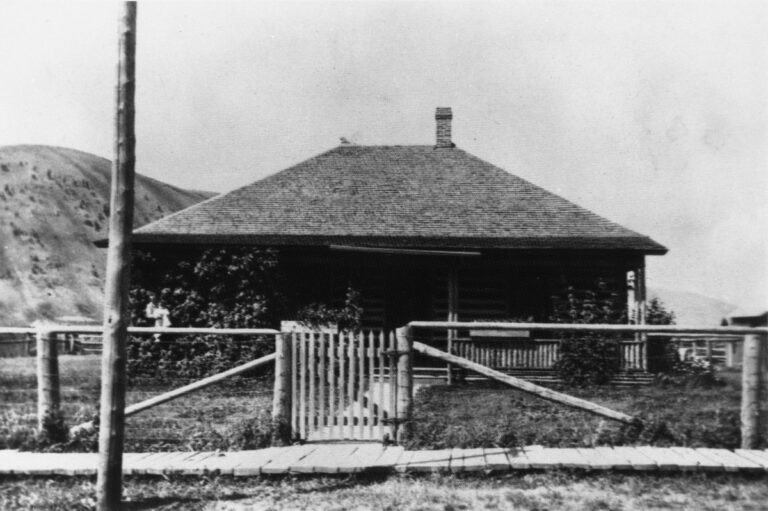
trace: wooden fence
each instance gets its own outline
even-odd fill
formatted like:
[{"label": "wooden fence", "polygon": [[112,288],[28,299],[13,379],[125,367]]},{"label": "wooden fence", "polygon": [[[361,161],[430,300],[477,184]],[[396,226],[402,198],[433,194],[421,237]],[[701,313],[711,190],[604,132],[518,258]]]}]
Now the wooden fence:
[{"label": "wooden fence", "polygon": [[[491,331],[528,332],[532,333],[557,331],[570,332],[592,332],[636,334],[655,334],[672,337],[682,335],[743,336],[741,431],[742,448],[749,449],[756,448],[761,442],[768,441],[768,327],[704,327],[673,325],[610,325],[588,324],[516,323],[496,322],[456,322],[412,321],[402,335],[411,339],[408,343],[413,344],[413,329],[438,330],[484,330]],[[449,363],[460,363],[463,367],[475,370],[472,366],[475,362],[465,359],[458,361],[452,353],[435,353],[434,349],[418,343],[421,352],[435,356]],[[506,376],[487,368],[478,373],[509,383],[498,376]],[[637,348],[626,348],[634,350],[634,354],[638,354]],[[409,420],[409,416],[399,420]],[[519,386],[519,380],[513,383]],[[477,363],[481,368],[486,366]]]},{"label": "wooden fence", "polygon": [[[382,432],[388,423],[392,427],[398,443],[408,440],[413,416],[413,351],[418,352],[501,381],[520,389],[569,406],[574,406],[626,423],[631,417],[533,384],[501,373],[492,367],[515,362],[515,351],[494,352],[492,348],[455,344],[455,353],[447,353],[413,340],[413,329],[458,329],[548,332],[560,330],[570,332],[590,331],[641,334],[655,333],[668,335],[691,334],[743,336],[744,352],[743,359],[741,433],[743,448],[750,449],[767,440],[768,432],[768,328],[730,327],[705,328],[680,326],[430,322],[412,322],[408,327],[400,329],[395,343],[385,336],[346,337],[344,341],[322,341],[323,336],[310,336],[295,342],[292,335],[269,329],[159,328],[128,328],[131,334],[187,335],[192,334],[245,335],[276,335],[276,353],[128,407],[125,415],[140,412],[228,377],[274,361],[275,365],[275,391],[273,403],[273,423],[276,432],[275,443],[290,443],[294,430],[343,427]],[[0,328],[0,333],[36,333],[38,368],[38,409],[41,428],[48,413],[59,411],[59,390],[56,333],[99,333],[98,327],[48,327],[38,330],[27,328]],[[371,392],[371,382],[382,381],[384,374],[388,375],[390,405],[386,415],[373,407],[364,407],[366,385]],[[550,365],[557,355],[557,343],[543,340],[529,353],[531,365]],[[638,343],[627,342],[622,350],[629,364],[643,355]],[[337,398],[344,393],[351,401],[340,415],[341,405]],[[331,383],[327,390],[318,391],[319,382]],[[322,413],[310,408],[321,401]]]}]

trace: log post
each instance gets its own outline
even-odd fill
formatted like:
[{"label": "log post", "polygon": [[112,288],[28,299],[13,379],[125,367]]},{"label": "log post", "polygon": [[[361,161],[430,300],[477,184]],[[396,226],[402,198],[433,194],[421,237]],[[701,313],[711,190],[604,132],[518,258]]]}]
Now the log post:
[{"label": "log post", "polygon": [[272,446],[284,446],[290,444],[292,435],[291,421],[292,399],[292,390],[291,386],[293,366],[292,355],[292,333],[283,333],[276,336],[275,345],[275,356],[274,388],[272,418]]},{"label": "log post", "polygon": [[744,339],[742,381],[741,426],[741,445],[743,449],[755,449],[768,439],[768,403],[764,402],[768,399],[768,351],[765,336],[751,335],[746,335]]},{"label": "log post", "polygon": [[128,312],[128,297],[131,249],[130,245],[134,211],[135,151],[134,117],[136,22],[137,3],[133,1],[122,3],[118,32],[118,65],[117,88],[115,154],[112,166],[109,230],[109,246],[107,256],[104,315],[99,444],[96,491],[96,506],[100,511],[121,509],[122,466],[126,380],[126,346],[127,330],[130,319]]},{"label": "log post", "polygon": [[397,329],[396,333],[397,341],[398,363],[397,368],[397,413],[396,436],[397,443],[402,445],[410,439],[412,435],[413,401],[413,378],[412,347],[413,337],[411,327],[403,327]]},{"label": "log post", "polygon": [[43,434],[51,435],[56,433],[50,429],[60,414],[60,392],[57,337],[55,333],[41,328],[36,334],[37,364],[38,423],[38,431]]},{"label": "log post", "polygon": [[[647,321],[647,297],[646,276],[645,261],[643,257],[642,264],[638,267],[636,275],[636,297],[638,301],[638,313],[637,324],[644,325]],[[641,342],[641,354],[640,367],[643,372],[647,372],[648,368],[648,361],[647,357],[648,349],[648,338],[647,333],[640,333],[639,338]]]},{"label": "log post", "polygon": [[[448,315],[447,320],[450,322],[458,321],[458,269],[453,263],[448,270]],[[457,331],[453,329],[447,329],[447,353],[453,353],[453,342],[456,337]],[[451,364],[446,364],[446,384],[450,386],[453,382],[453,368]]]}]

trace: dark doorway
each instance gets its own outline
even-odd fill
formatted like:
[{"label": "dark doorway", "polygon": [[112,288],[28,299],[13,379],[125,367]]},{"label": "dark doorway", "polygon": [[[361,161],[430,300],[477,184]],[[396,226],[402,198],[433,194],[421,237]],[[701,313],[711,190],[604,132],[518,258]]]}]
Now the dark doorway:
[{"label": "dark doorway", "polygon": [[432,320],[432,274],[431,267],[425,264],[424,259],[412,258],[392,257],[386,266],[387,281],[385,285],[385,330],[391,330],[404,326],[409,322],[415,320]]}]

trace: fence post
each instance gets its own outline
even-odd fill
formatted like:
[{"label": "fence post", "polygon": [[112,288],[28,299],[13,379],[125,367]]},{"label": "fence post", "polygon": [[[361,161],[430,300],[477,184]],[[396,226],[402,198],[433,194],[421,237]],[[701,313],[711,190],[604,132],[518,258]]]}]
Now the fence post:
[{"label": "fence post", "polygon": [[743,353],[742,386],[741,421],[741,446],[745,449],[755,449],[761,444],[761,440],[768,440],[768,434],[765,430],[768,426],[768,405],[764,402],[768,397],[768,348],[765,344],[766,339],[762,336],[754,335],[745,335]]},{"label": "fence post", "polygon": [[281,333],[275,337],[275,350],[276,356],[275,360],[274,389],[272,419],[272,446],[282,446],[290,444],[292,435],[291,426],[291,411],[292,407],[291,394],[291,386],[293,366],[292,355],[292,333]]},{"label": "fence post", "polygon": [[40,433],[52,434],[51,427],[53,425],[51,421],[58,418],[60,411],[60,395],[57,338],[55,333],[49,330],[39,329],[36,334],[37,364],[38,423],[38,429]]},{"label": "fence post", "polygon": [[411,327],[403,327],[397,329],[396,335],[397,339],[398,364],[397,371],[397,420],[396,439],[398,444],[402,445],[410,439],[412,435],[413,393],[413,382],[412,343],[413,337]]}]

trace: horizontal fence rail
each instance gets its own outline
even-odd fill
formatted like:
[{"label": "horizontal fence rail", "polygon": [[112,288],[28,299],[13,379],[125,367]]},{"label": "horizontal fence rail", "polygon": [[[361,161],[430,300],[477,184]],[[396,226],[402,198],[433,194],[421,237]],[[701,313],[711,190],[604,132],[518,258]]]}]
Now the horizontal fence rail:
[{"label": "horizontal fence rail", "polygon": [[557,331],[579,331],[625,333],[657,333],[678,334],[682,333],[699,334],[727,334],[750,335],[763,335],[768,334],[768,327],[704,327],[673,325],[634,325],[550,323],[524,323],[502,322],[458,322],[436,321],[413,321],[407,324],[411,328],[432,329],[464,329],[479,330],[496,329],[500,330]]},{"label": "horizontal fence rail", "polygon": [[[187,328],[165,327],[128,327],[128,334],[150,334],[173,335],[228,335],[232,336],[243,335],[276,335],[282,332],[272,329],[232,328],[197,328],[193,327]],[[75,326],[51,324],[37,327],[0,327],[0,334],[36,334],[40,332],[53,333],[96,334],[101,334],[104,330],[103,326]]]}]

